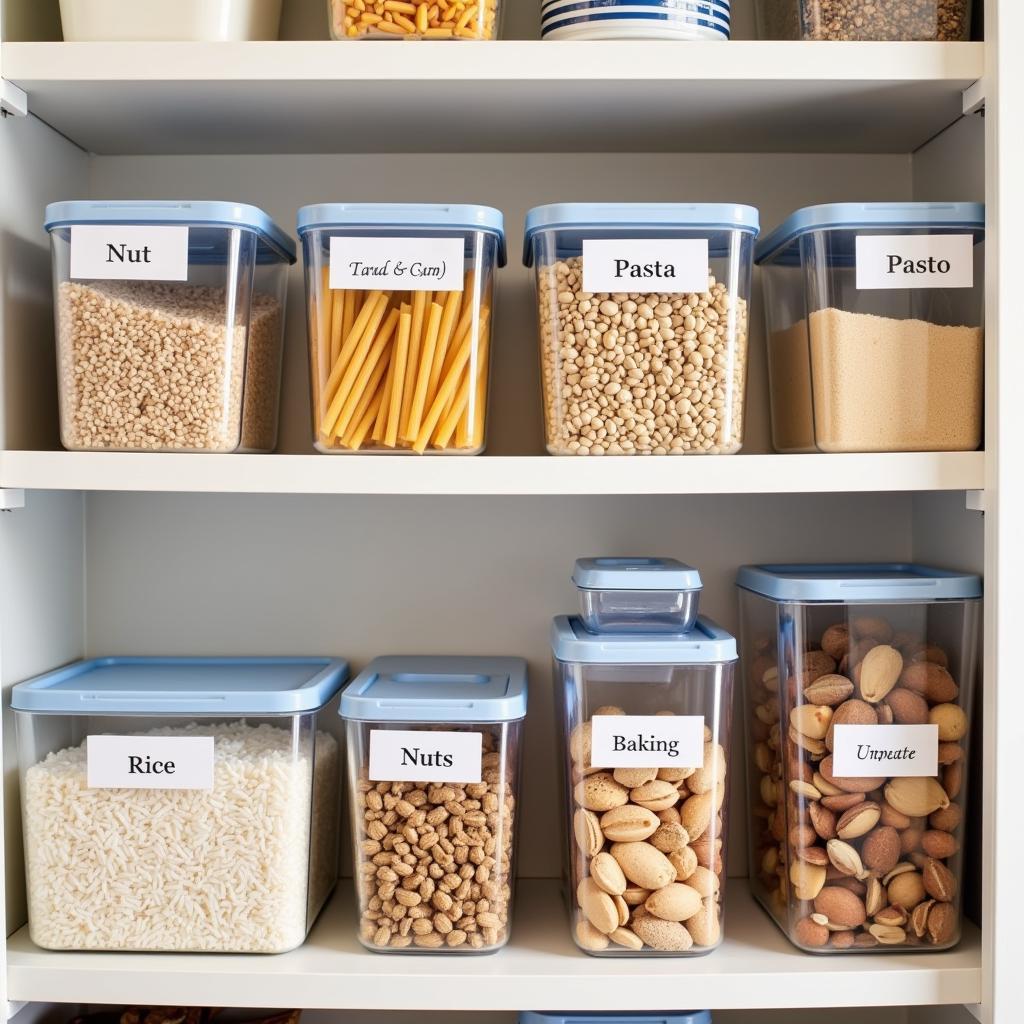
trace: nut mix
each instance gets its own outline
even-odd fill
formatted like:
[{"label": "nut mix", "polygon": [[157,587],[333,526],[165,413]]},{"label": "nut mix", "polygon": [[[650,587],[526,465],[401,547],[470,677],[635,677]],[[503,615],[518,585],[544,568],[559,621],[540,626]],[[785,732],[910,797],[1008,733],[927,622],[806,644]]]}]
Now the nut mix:
[{"label": "nut mix", "polygon": [[970,39],[971,0],[760,0],[761,35],[770,38],[802,38],[812,40],[878,40],[882,41],[907,40],[962,41]]}]

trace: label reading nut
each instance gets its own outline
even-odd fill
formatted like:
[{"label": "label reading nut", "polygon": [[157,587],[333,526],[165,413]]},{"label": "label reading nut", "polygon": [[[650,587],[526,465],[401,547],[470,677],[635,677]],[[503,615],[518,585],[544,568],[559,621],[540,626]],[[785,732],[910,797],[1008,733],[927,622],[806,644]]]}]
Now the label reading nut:
[{"label": "label reading nut", "polygon": [[370,731],[369,778],[371,782],[400,782],[423,780],[464,784],[481,782],[482,776],[482,733],[417,730],[381,730]]},{"label": "label reading nut", "polygon": [[112,225],[73,225],[70,230],[70,280],[169,281],[186,281],[188,277],[189,226],[149,225]]},{"label": "label reading nut", "polygon": [[591,766],[606,768],[634,767],[643,768],[700,768],[704,763],[704,719],[699,716],[639,716],[597,715],[592,720],[592,745]]},{"label": "label reading nut", "polygon": [[664,293],[703,293],[709,291],[709,248],[707,239],[585,239],[582,244],[583,270],[583,289],[588,292],[623,293],[653,290]]},{"label": "label reading nut", "polygon": [[893,777],[934,777],[938,775],[938,727],[934,725],[838,725],[834,727],[833,764],[833,776],[855,778],[884,776]]},{"label": "label reading nut", "polygon": [[945,235],[861,235],[856,237],[856,288],[867,290],[956,288],[972,288],[974,280],[973,236],[969,234]]},{"label": "label reading nut", "polygon": [[213,790],[215,737],[92,735],[86,739],[87,788],[104,789]]},{"label": "label reading nut", "polygon": [[464,242],[462,238],[334,236],[330,240],[330,261],[329,284],[331,289],[437,291],[464,291]]}]

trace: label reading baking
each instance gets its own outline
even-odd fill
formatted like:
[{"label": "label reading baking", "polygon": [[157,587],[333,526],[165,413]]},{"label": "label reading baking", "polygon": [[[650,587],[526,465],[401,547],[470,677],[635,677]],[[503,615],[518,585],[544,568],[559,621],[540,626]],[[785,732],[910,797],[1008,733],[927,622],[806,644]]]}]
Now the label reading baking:
[{"label": "label reading baking", "polygon": [[189,227],[183,226],[94,225],[75,225],[71,227],[70,278],[74,280],[186,281],[188,276]]},{"label": "label reading baking", "polygon": [[330,288],[335,289],[433,291],[462,291],[464,287],[464,242],[462,238],[438,238],[416,237],[394,238],[341,236],[330,238]]},{"label": "label reading baking", "polygon": [[665,293],[703,293],[709,289],[709,251],[707,239],[586,239],[582,245],[583,291],[614,293],[646,291]]},{"label": "label reading baking", "polygon": [[464,784],[480,782],[482,778],[482,732],[471,732],[372,730],[370,734],[369,779],[374,782],[401,782],[423,780]]},{"label": "label reading baking", "polygon": [[627,767],[650,768],[676,767],[683,768],[698,768],[702,766],[704,754],[704,719],[699,716],[639,716],[597,715],[592,720],[592,767],[612,768]]},{"label": "label reading baking", "polygon": [[974,284],[973,236],[969,234],[951,235],[865,235],[856,237],[856,280],[858,289],[906,289],[971,288]]},{"label": "label reading baking", "polygon": [[832,774],[837,777],[933,777],[938,775],[938,725],[836,725],[834,730]]},{"label": "label reading baking", "polygon": [[168,737],[96,735],[87,737],[87,784],[89,788],[109,789],[113,788],[179,790],[211,790],[214,782],[214,737]]}]

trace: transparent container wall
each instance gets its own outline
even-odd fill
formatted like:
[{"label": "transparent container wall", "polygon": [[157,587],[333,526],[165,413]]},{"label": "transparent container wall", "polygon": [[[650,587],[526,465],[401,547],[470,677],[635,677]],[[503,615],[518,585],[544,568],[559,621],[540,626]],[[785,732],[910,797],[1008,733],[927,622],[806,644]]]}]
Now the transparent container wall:
[{"label": "transparent container wall", "polygon": [[700,591],[662,591],[578,589],[582,620],[586,628],[593,633],[605,632],[616,633],[683,633],[692,629],[698,613]]},{"label": "transparent container wall", "polygon": [[[349,777],[359,937],[364,947],[377,952],[464,954],[494,953],[509,940],[514,882],[514,858],[518,829],[522,722],[425,726],[417,723],[371,723],[348,720],[347,725]],[[407,781],[373,781],[370,777],[371,733],[382,730],[414,731],[424,738],[417,749],[418,771],[447,741],[438,734],[480,734],[482,751],[477,780],[464,783],[411,778]]]},{"label": "transparent container wall", "polygon": [[335,229],[310,230],[304,240],[307,287],[314,444],[322,453],[389,452],[474,455],[485,450],[495,275],[498,255],[497,239],[488,232],[459,232],[465,235],[463,290],[452,292],[330,289],[330,237],[351,236],[427,238],[443,236],[420,229]]},{"label": "transparent container wall", "polygon": [[[257,238],[245,229],[190,227],[187,281],[71,280],[70,267],[70,230],[62,227],[51,232],[53,262],[61,441],[66,449],[78,451],[218,452],[273,450],[276,440],[287,263],[275,259],[257,264]],[[212,248],[225,252],[224,258],[209,255]]]},{"label": "transparent container wall", "polygon": [[758,36],[763,39],[846,40],[881,40],[966,41],[971,37],[971,0],[913,0],[909,2],[885,2],[881,0],[757,0]]},{"label": "transparent container wall", "polygon": [[[229,719],[16,713],[30,931],[34,944],[52,950],[281,953],[301,945],[337,880],[341,766],[338,741],[317,727],[319,713]],[[87,737],[214,738],[213,788],[207,789],[89,788]]]},{"label": "transparent container wall", "polygon": [[326,0],[331,34],[335,40],[381,39],[430,40],[490,40],[499,38],[504,0],[409,0],[403,4],[386,3],[382,0],[365,0],[357,5],[348,0]]},{"label": "transparent container wall", "polygon": [[[857,288],[856,237],[886,234],[882,231],[833,230],[812,232],[801,238],[799,260],[788,254],[762,265],[767,325],[773,440],[776,450],[787,452],[855,452],[975,450],[982,440],[984,364],[984,244],[974,244],[973,288]],[[899,230],[901,236],[927,236],[930,232]],[[965,234],[955,229],[942,229],[941,235]]]},{"label": "transparent container wall", "polygon": [[[711,233],[708,289],[699,293],[664,293],[641,291],[587,293],[583,286],[583,258],[577,230],[571,240],[567,232],[548,230],[537,233],[533,245],[539,312],[542,380],[547,450],[556,455],[656,454],[664,455],[736,453],[742,447],[748,342],[748,318],[753,242],[749,232],[723,231]],[[635,238],[641,228],[589,232],[588,238]],[[673,232],[655,235],[644,229],[644,237],[708,239],[708,232]]]},{"label": "transparent container wall", "polygon": [[[980,613],[980,601],[888,604],[776,604],[741,589],[742,657],[747,711],[750,875],[753,892],[794,944],[811,952],[943,950],[960,941],[964,823],[968,814],[966,776]],[[907,760],[882,763],[866,753],[862,775],[839,777],[832,770],[837,751],[836,725],[878,725],[883,733],[858,737],[858,755],[873,743],[899,749],[911,734],[886,742],[884,728],[938,725],[938,775],[887,774],[909,770]]]},{"label": "transparent container wall", "polygon": [[220,42],[278,39],[282,0],[138,0],[60,0],[63,36],[67,42],[158,41],[187,41]]},{"label": "transparent container wall", "polygon": [[[556,661],[554,667],[563,734],[567,822],[567,878],[573,935],[579,948],[594,956],[684,956],[706,954],[721,943],[728,783],[727,777],[734,664],[688,666],[600,666]],[[593,723],[596,716],[638,716],[671,715],[698,717],[701,767],[631,768],[593,764]],[[640,722],[628,735],[644,731]]]}]

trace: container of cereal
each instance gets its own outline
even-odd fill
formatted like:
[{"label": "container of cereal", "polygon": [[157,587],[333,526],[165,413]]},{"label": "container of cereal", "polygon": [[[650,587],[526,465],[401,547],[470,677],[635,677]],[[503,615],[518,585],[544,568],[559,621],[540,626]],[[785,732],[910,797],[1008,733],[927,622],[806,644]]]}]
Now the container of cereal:
[{"label": "container of cereal", "polygon": [[723,204],[563,204],[533,209],[527,216],[524,262],[536,269],[547,451],[560,455],[651,454],[730,454],[742,446],[748,334],[748,308],[754,240],[758,232],[758,213],[752,207]]},{"label": "container of cereal", "polygon": [[742,657],[747,715],[750,875],[753,893],[794,944],[811,953],[933,951],[952,948],[960,939],[964,826],[968,815],[966,779],[975,671],[978,663],[982,587],[980,577],[909,564],[869,565],[772,565],[743,567],[739,573]]},{"label": "container of cereal", "polygon": [[473,455],[485,449],[495,272],[506,261],[503,216],[489,207],[410,204],[327,204],[302,208],[297,227],[303,241],[306,271],[314,445],[323,453],[392,452]]},{"label": "container of cereal", "polygon": [[523,659],[498,657],[378,657],[344,690],[340,712],[346,723],[359,939],[370,951],[387,952],[472,954],[495,952],[507,943],[511,925],[515,846],[518,828],[522,728],[527,706],[527,667]]},{"label": "container of cereal", "polygon": [[251,206],[218,202],[86,202],[53,203],[45,211],[53,258],[61,439],[65,449],[81,451],[267,452],[276,446],[287,271],[296,260],[294,243],[263,211]]},{"label": "container of cereal", "polygon": [[692,956],[710,952],[721,943],[728,782],[727,773],[736,646],[734,638],[709,620],[698,618],[692,631],[682,635],[590,633],[579,618],[558,617],[552,627],[554,674],[564,737],[564,768],[567,809],[568,880],[573,932],[578,948],[594,956]]},{"label": "container of cereal", "polygon": [[774,447],[783,452],[858,452],[975,450],[982,440],[984,361],[984,206],[973,203],[842,203],[801,209],[759,243],[756,258],[763,270]]},{"label": "container of cereal", "polygon": [[68,42],[169,41],[229,42],[277,39],[283,0],[60,0],[63,39]]},{"label": "container of cereal", "polygon": [[380,40],[489,40],[498,39],[504,0],[407,0],[401,3],[390,0],[327,0],[328,16],[332,38],[339,40],[375,39]]},{"label": "container of cereal", "polygon": [[34,944],[52,950],[279,953],[301,945],[337,879],[341,765],[337,740],[323,728],[347,674],[346,662],[317,658],[131,658],[81,661],[14,687],[30,932]]},{"label": "container of cereal", "polygon": [[757,0],[758,33],[761,39],[917,41],[965,41],[970,39],[972,7],[971,0],[914,0],[910,2],[880,2],[876,0]]}]

